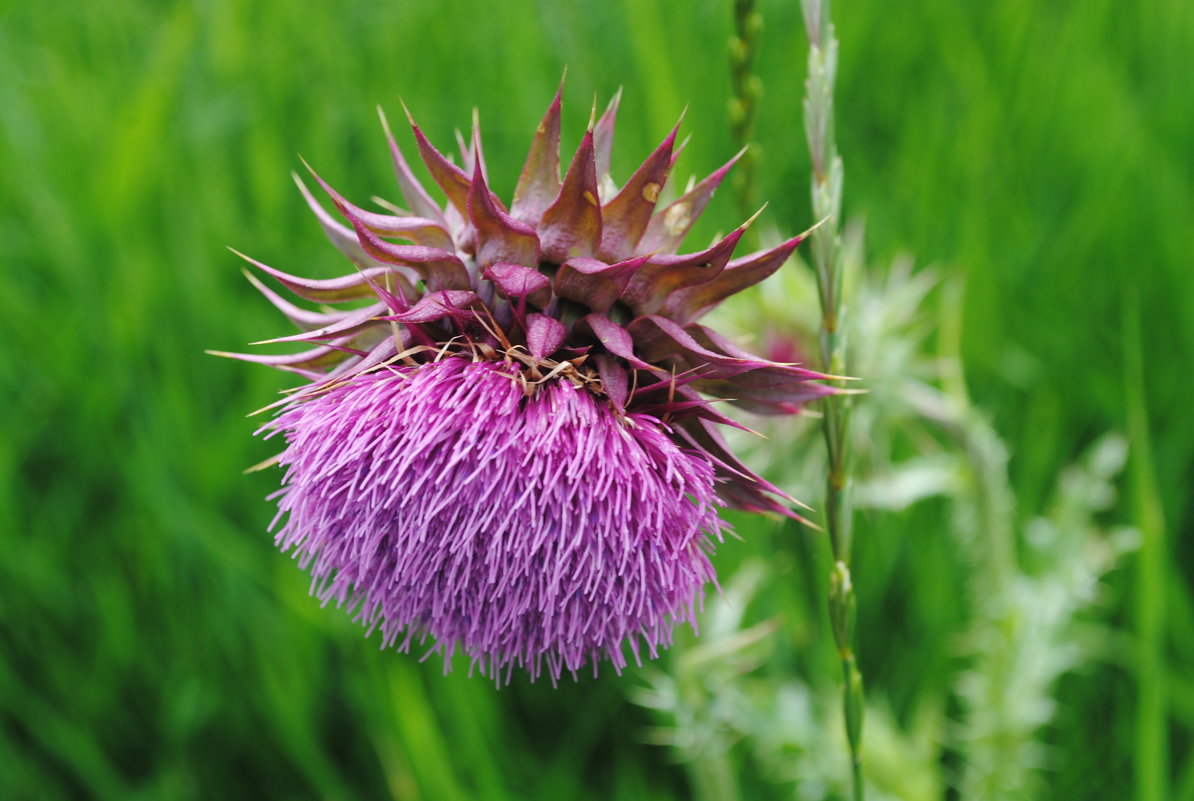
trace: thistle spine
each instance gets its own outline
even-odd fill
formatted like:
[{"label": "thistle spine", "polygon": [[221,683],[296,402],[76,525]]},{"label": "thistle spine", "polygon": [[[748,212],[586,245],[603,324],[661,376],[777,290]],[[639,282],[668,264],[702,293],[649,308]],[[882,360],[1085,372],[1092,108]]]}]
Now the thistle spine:
[{"label": "thistle spine", "polygon": [[[839,47],[830,18],[829,0],[802,0],[803,17],[809,41],[808,74],[804,104],[805,126],[813,173],[811,191],[814,217],[827,221],[812,234],[812,259],[816,274],[822,312],[820,355],[825,372],[835,375],[848,375],[845,311],[842,294],[844,263],[840,221],[843,178],[843,165],[835,145],[833,93]],[[843,706],[853,774],[853,799],[862,801],[864,794],[862,774],[862,730],[864,714],[863,680],[853,648],[857,600],[850,569],[852,538],[852,506],[850,496],[848,434],[850,408],[848,395],[837,395],[824,400],[822,425],[828,463],[825,515],[834,564],[830,579],[829,616],[844,679]]]}]

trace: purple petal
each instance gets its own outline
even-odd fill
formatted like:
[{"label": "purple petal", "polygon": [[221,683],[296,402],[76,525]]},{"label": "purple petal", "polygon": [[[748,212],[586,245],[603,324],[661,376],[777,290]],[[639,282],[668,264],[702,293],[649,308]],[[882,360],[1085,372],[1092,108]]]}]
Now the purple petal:
[{"label": "purple petal", "polygon": [[392,133],[384,113],[379,106],[378,110],[389,146],[399,187],[408,208],[418,215],[432,220],[446,228],[446,223],[441,210],[431,199],[411,171]]},{"label": "purple petal", "polygon": [[267,287],[255,276],[247,270],[241,270],[246,278],[277,308],[298,327],[307,331],[331,324],[343,318],[344,313],[327,313],[313,312],[296,306],[283,298]]},{"label": "purple petal", "polygon": [[429,141],[407,111],[408,116],[422,160],[436,182],[446,194],[450,202],[462,216],[467,219],[470,182],[468,175],[439,152]]},{"label": "purple petal", "polygon": [[429,247],[396,245],[380,239],[345,210],[364,249],[372,257],[385,262],[412,268],[420,275],[432,290],[464,290],[472,287],[472,280],[463,262],[455,255],[447,251]]},{"label": "purple petal", "polygon": [[313,342],[361,332],[365,329],[383,324],[378,317],[386,312],[386,303],[377,303],[365,308],[337,316],[337,320],[314,330],[298,334],[254,342],[254,345],[270,344],[284,342]]},{"label": "purple petal", "polygon": [[688,332],[672,321],[657,315],[650,315],[635,319],[626,327],[643,358],[650,362],[661,362],[669,359],[680,358],[691,366],[705,365],[717,368],[725,375],[732,375],[770,363],[760,360],[752,361],[723,354],[705,347],[691,336]]},{"label": "purple petal", "polygon": [[688,145],[691,139],[691,134],[689,134],[677,145],[673,151],[669,164],[669,170],[674,167],[680,157]]},{"label": "purple petal", "polygon": [[653,216],[639,244],[639,251],[671,252],[678,248],[728,172],[744,153],[745,148],[724,165],[699,183],[694,188]]},{"label": "purple petal", "polygon": [[753,472],[734,455],[718,431],[708,421],[698,418],[691,418],[678,424],[674,430],[715,464],[718,476],[722,481],[717,488],[718,495],[731,506],[741,510],[753,512],[774,513],[807,523],[803,517],[779,503],[770,494],[790,503],[799,504],[794,498]]},{"label": "purple petal", "polygon": [[589,314],[579,320],[574,327],[581,334],[590,333],[612,354],[626,360],[630,365],[639,369],[652,370],[659,369],[634,355],[635,341],[628,331],[603,315],[597,314]]},{"label": "purple petal", "polygon": [[595,359],[604,394],[608,397],[617,409],[625,409],[629,396],[629,376],[627,371],[621,366],[616,358],[609,354],[599,354]]},{"label": "purple petal", "polygon": [[652,256],[644,266],[638,270],[628,285],[621,299],[638,314],[653,314],[663,309],[670,295],[680,289],[712,280],[724,269],[746,228],[740,227],[707,250],[692,254]]},{"label": "purple petal", "polygon": [[370,230],[380,235],[404,239],[418,245],[450,251],[454,248],[452,237],[443,227],[429,219],[418,217],[386,215],[368,211],[354,206],[353,210],[356,217]]},{"label": "purple petal", "polygon": [[610,101],[598,122],[594,130],[595,164],[596,174],[599,178],[608,175],[610,170],[612,147],[617,113],[623,89],[619,88]]},{"label": "purple petal", "polygon": [[318,302],[338,302],[368,297],[374,294],[370,282],[399,279],[406,281],[394,268],[386,266],[372,268],[350,275],[338,278],[321,280],[296,277],[266,265],[237,251],[233,250],[240,257],[273,277],[297,295],[306,299]]},{"label": "purple petal", "polygon": [[476,163],[473,148],[471,144],[467,144],[460,129],[458,127],[454,129],[454,136],[462,161],[462,170],[467,174],[471,174]]},{"label": "purple petal", "polygon": [[[420,245],[451,250],[454,245],[451,237],[445,228],[432,220],[419,217],[404,217],[380,214],[362,209],[348,201],[308,166],[311,174],[329,196],[344,216],[357,221],[373,232],[384,235],[400,237]],[[313,200],[300,180],[295,176],[303,193],[307,196],[309,205],[313,205]],[[351,232],[338,225],[338,231],[342,230],[351,236]],[[322,219],[322,208],[318,207],[317,216]]]},{"label": "purple petal", "polygon": [[[672,390],[667,390],[641,395],[635,392],[634,407],[671,420],[686,420],[690,418],[699,418],[715,425],[722,425],[751,433],[758,433],[720,412],[718,408],[725,399],[717,398],[702,398],[701,394],[687,386]],[[658,382],[667,385],[668,381]]]},{"label": "purple petal", "polygon": [[[468,150],[464,157],[464,169],[466,173],[471,173],[478,167],[484,179],[488,182],[488,174],[480,134],[479,109],[474,106],[472,114],[472,135]],[[457,129],[457,139],[462,141],[463,137]]]},{"label": "purple petal", "polygon": [[511,213],[514,217],[533,225],[539,223],[543,213],[557,197],[562,186],[559,173],[560,156],[561,103],[563,82],[539,125],[524,167],[515,190]]},{"label": "purple petal", "polygon": [[[750,361],[760,361],[767,364],[773,363],[743,349],[725,337],[709,327],[699,324],[691,324],[683,327],[685,331],[704,346],[729,356]],[[779,365],[797,370],[804,380],[825,380],[833,377],[822,373],[798,367],[794,365]]]},{"label": "purple petal", "polygon": [[634,253],[645,231],[668,175],[671,164],[671,158],[679,123],[639,168],[617,195],[602,207],[603,233],[601,254],[604,260],[613,262],[627,259]]},{"label": "purple petal", "polygon": [[616,302],[635,273],[651,257],[645,256],[614,264],[608,264],[602,260],[580,257],[565,261],[556,273],[553,283],[556,295],[583,303],[593,312],[605,312]]},{"label": "purple petal", "polygon": [[404,349],[410,341],[412,328],[407,327],[398,327],[369,351],[367,355],[359,359],[351,359],[339,365],[320,382],[312,388],[316,388],[344,380],[357,374],[371,370],[387,361],[397,354],[399,345]]},{"label": "purple petal", "polygon": [[704,283],[674,291],[664,303],[663,313],[683,324],[698,318],[728,297],[765,279],[778,270],[800,243],[807,237],[807,232],[791,239],[770,250],[757,252],[730,262],[720,273]]},{"label": "purple petal", "polygon": [[543,308],[550,302],[552,296],[550,279],[535,269],[508,262],[496,262],[485,271],[485,278],[493,282],[504,297],[515,299],[525,297],[536,307]]},{"label": "purple petal", "polygon": [[730,403],[752,413],[764,415],[790,415],[800,413],[804,404],[836,393],[835,388],[820,384],[809,383],[807,379],[792,375],[781,367],[767,367],[746,372],[731,379],[701,380],[693,384],[701,392],[724,398]]},{"label": "purple petal", "polygon": [[730,507],[751,513],[764,514],[773,514],[788,518],[817,529],[812,522],[789,507],[782,504],[766,492],[773,492],[778,494],[789,503],[800,505],[796,499],[776,488],[769,490],[765,488],[771,486],[768,482],[763,482],[758,485],[747,484],[730,480],[717,485],[717,495]]},{"label": "purple petal", "polygon": [[566,334],[566,328],[558,319],[541,314],[532,314],[528,316],[527,333],[527,348],[535,359],[541,360],[551,355],[563,344]]},{"label": "purple petal", "polygon": [[357,266],[363,268],[374,266],[380,263],[368,255],[361,246],[359,241],[352,229],[343,225],[332,217],[317,201],[297,174],[292,172],[292,177],[328,238],[338,250]]},{"label": "purple petal", "polygon": [[478,234],[478,241],[476,257],[478,266],[483,270],[490,265],[499,262],[512,262],[528,268],[537,268],[539,261],[539,240],[532,227],[503,212],[498,206],[486,182],[479,159],[475,167],[469,198],[469,214]]},{"label": "purple petal", "polygon": [[731,403],[754,413],[772,415],[799,413],[803,404],[834,394],[839,390],[831,386],[811,382],[829,379],[824,374],[792,365],[778,364],[759,360],[709,328],[699,325],[690,325],[684,329],[697,341],[710,350],[739,358],[755,365],[750,369],[735,373],[730,377],[712,375],[695,382],[693,386],[703,392],[727,398]]},{"label": "purple petal", "polygon": [[473,319],[472,309],[482,304],[480,299],[474,292],[466,290],[449,290],[429,293],[407,311],[380,318],[410,324],[421,324],[449,318],[456,320]]},{"label": "purple petal", "polygon": [[[218,351],[206,351],[210,354],[288,370],[305,372],[325,368],[344,359],[346,352],[364,356],[364,351],[347,349],[343,344],[329,344],[317,348],[293,354],[268,355],[262,354],[247,354]],[[350,340],[346,338],[342,341],[346,343]]]},{"label": "purple petal", "polygon": [[585,134],[566,175],[558,196],[552,205],[545,210],[539,228],[539,236],[544,258],[559,264],[571,258],[595,256],[602,239],[602,219],[599,201],[593,150],[593,133],[590,129]]}]

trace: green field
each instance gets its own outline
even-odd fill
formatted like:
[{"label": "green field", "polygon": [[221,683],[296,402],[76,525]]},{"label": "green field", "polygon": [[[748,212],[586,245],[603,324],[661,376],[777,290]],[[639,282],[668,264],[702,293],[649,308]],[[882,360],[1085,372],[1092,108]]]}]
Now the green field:
[{"label": "green field", "polygon": [[[344,270],[289,178],[302,155],[349,198],[397,197],[374,106],[401,120],[399,97],[443,148],[478,107],[492,183],[508,198],[532,134],[566,67],[564,151],[575,148],[593,102],[624,88],[613,166],[623,179],[687,108],[681,175],[710,173],[738,149],[726,120],[733,2],[442,0],[308,4],[224,1],[56,3],[0,2],[0,251],[3,255],[0,474],[0,799],[844,799],[838,664],[824,618],[828,547],[817,532],[741,514],[716,560],[727,599],[710,603],[703,631],[648,667],[552,686],[516,678],[508,689],[377,647],[348,617],[307,597],[308,581],[266,534],[277,473],[241,473],[273,453],[246,416],[291,383],[284,374],[203,355],[289,332],[249,285],[228,245],[294,274],[330,276]],[[856,405],[858,651],[867,682],[868,798],[1194,800],[1194,551],[1190,489],[1194,474],[1194,257],[1194,5],[1187,2],[963,3],[857,1],[833,6],[841,43],[836,136],[845,164],[845,222],[865,223],[865,254],[852,291],[857,370],[869,392]],[[754,198],[770,202],[759,227],[794,234],[813,223],[801,106],[807,49],[798,3],[758,0],[764,22],[755,70],[765,89],[758,107]],[[773,285],[726,310],[743,335],[796,335],[816,314],[807,265],[791,263]],[[816,420],[802,419],[750,447],[750,458],[818,507],[821,470]],[[688,242],[695,246],[741,222],[733,190],[721,191]],[[908,387],[928,387],[944,405],[929,415]]]}]

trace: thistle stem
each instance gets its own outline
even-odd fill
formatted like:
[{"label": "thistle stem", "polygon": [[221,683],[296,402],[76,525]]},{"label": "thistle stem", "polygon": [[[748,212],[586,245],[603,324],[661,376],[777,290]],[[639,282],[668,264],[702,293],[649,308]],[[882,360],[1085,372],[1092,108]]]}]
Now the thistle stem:
[{"label": "thistle stem", "polygon": [[[801,0],[809,46],[809,71],[804,102],[805,126],[812,166],[812,203],[815,219],[827,221],[812,236],[812,259],[817,278],[822,314],[820,353],[823,370],[835,376],[848,373],[844,303],[842,297],[843,251],[840,229],[843,167],[835,146],[833,92],[839,46],[829,17],[829,0]],[[843,672],[843,709],[852,765],[853,799],[860,801],[864,798],[861,739],[864,707],[863,682],[853,648],[857,600],[850,569],[852,540],[852,507],[850,495],[848,433],[849,423],[848,396],[838,395],[824,399],[822,425],[828,464],[825,509],[825,522],[834,561],[828,601],[831,626]]]}]

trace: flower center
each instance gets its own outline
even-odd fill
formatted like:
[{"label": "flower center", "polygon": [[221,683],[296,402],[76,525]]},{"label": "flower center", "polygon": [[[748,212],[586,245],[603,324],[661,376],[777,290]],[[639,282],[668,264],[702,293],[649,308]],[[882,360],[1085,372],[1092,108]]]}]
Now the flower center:
[{"label": "flower center", "polygon": [[504,365],[509,369],[503,372],[514,380],[528,397],[534,396],[541,388],[554,381],[567,381],[578,388],[582,388],[601,398],[606,398],[601,380],[596,370],[587,364],[589,357],[587,353],[571,359],[559,360],[548,358],[536,358],[522,346],[495,347],[485,343],[466,343],[456,353],[470,353],[475,361],[486,361]]}]

